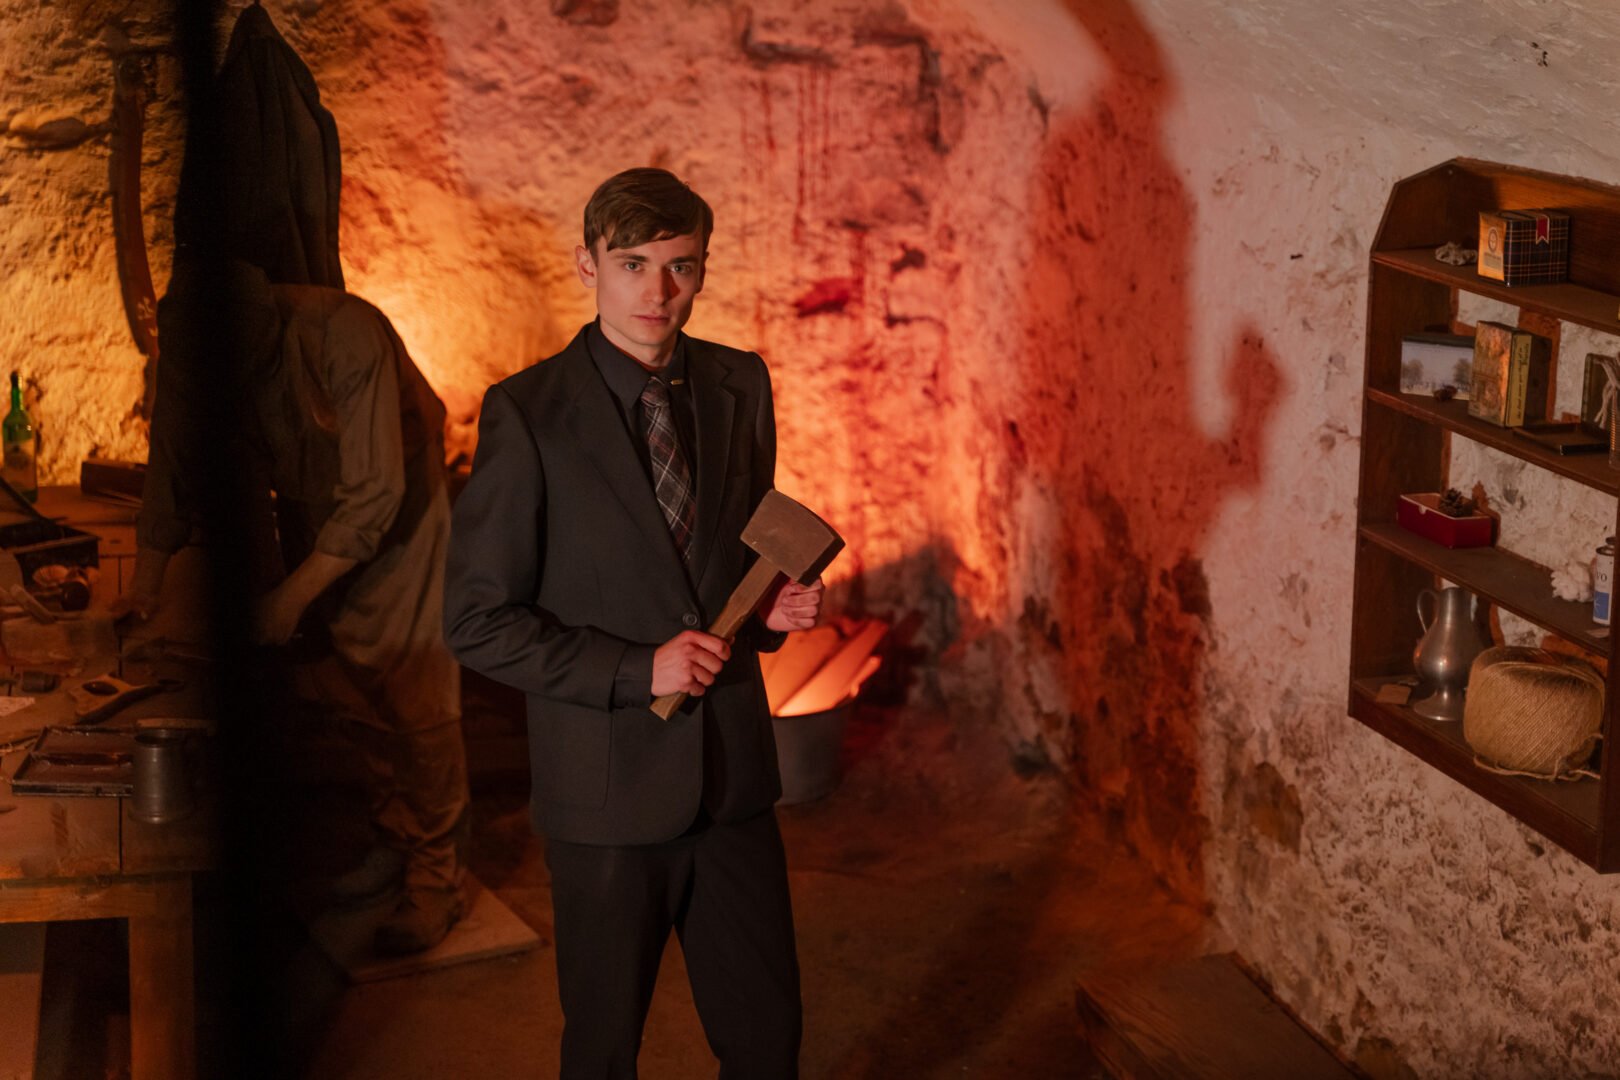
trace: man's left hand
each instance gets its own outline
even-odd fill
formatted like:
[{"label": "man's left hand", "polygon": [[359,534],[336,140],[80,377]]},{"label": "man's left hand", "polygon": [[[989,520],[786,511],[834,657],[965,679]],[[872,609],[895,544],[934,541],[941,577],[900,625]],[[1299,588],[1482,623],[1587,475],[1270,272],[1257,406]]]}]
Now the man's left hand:
[{"label": "man's left hand", "polygon": [[254,639],[258,644],[275,646],[284,645],[292,638],[307,605],[288,588],[285,582],[261,597],[257,605],[254,623]]},{"label": "man's left hand", "polygon": [[819,577],[812,585],[805,586],[789,580],[776,593],[769,606],[763,613],[763,622],[768,629],[775,632],[809,629],[815,625],[819,617],[824,588],[823,581]]}]

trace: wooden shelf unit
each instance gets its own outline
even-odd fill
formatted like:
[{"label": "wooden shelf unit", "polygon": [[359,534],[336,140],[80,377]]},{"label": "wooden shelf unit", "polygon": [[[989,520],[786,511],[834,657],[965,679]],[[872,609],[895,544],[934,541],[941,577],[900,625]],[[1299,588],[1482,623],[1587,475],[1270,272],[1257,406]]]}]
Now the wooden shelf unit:
[{"label": "wooden shelf unit", "polygon": [[[1404,335],[1451,326],[1461,291],[1516,305],[1521,323],[1539,331],[1551,319],[1620,334],[1620,187],[1468,159],[1457,159],[1395,184],[1371,252],[1348,709],[1350,715],[1490,801],[1601,872],[1620,872],[1620,748],[1608,739],[1620,701],[1620,664],[1610,664],[1598,780],[1551,782],[1502,775],[1478,766],[1458,724],[1429,721],[1408,708],[1375,701],[1380,684],[1412,676],[1412,656],[1421,633],[1416,616],[1417,593],[1444,578],[1605,660],[1614,652],[1607,630],[1590,621],[1590,606],[1553,597],[1549,569],[1500,548],[1450,550],[1407,532],[1394,523],[1397,498],[1404,493],[1446,490],[1450,438],[1464,437],[1611,496],[1620,496],[1620,469],[1610,469],[1605,455],[1562,457],[1508,430],[1473,419],[1464,403],[1399,393],[1400,347]],[[1572,216],[1570,282],[1512,289],[1433,259],[1433,251],[1449,240],[1477,237],[1479,211],[1540,207],[1562,208]],[[1617,498],[1615,533],[1620,536],[1620,503]]]}]

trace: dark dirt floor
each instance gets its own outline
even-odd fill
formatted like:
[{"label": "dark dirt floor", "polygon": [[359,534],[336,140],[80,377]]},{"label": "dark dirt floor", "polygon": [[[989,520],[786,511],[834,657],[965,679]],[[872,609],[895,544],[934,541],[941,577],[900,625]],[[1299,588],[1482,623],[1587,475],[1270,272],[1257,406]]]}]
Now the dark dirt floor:
[{"label": "dark dirt floor", "polygon": [[[1086,972],[1131,967],[1197,952],[1204,923],[1198,911],[1169,901],[1147,873],[1106,839],[1099,824],[1073,813],[1070,795],[1051,771],[1020,776],[996,737],[920,711],[858,709],[846,744],[846,776],[837,790],[820,801],[779,811],[788,851],[806,1010],[802,1074],[809,1079],[1104,1077],[1077,1033],[1075,982]],[[294,989],[282,1020],[311,1078],[378,1080],[555,1077],[561,1020],[557,1002],[548,881],[540,841],[529,832],[525,783],[518,779],[474,790],[472,871],[541,936],[541,947],[526,954],[352,987],[293,930],[283,927]],[[127,1017],[118,1017],[117,978],[94,977],[101,995],[68,989],[118,956],[117,929],[83,927],[50,947],[57,999],[43,1035],[72,1044],[43,1057],[40,1076],[118,1076],[127,1068]],[[677,943],[668,947],[646,1029],[640,1074],[653,1080],[713,1077],[717,1069],[698,1022]],[[353,853],[349,837],[330,856],[332,866]],[[206,1025],[210,1008],[205,970],[199,1007]]]},{"label": "dark dirt floor", "polygon": [[[1083,971],[1190,952],[1202,925],[1196,911],[1167,902],[1147,876],[1068,809],[1069,797],[1051,773],[1021,779],[993,739],[966,737],[939,716],[863,711],[851,731],[849,768],[841,786],[823,801],[781,810],[797,922],[806,1012],[803,1070],[806,1078],[1083,1077],[1099,1075],[1077,1033],[1073,986]],[[477,802],[473,870],[543,937],[544,946],[528,955],[349,989],[330,1018],[311,1059],[312,1075],[325,1078],[540,1077],[556,1075],[559,1030],[548,885],[540,843],[531,836],[521,788],[483,794]],[[640,1071],[650,1078],[713,1077],[717,1071],[697,1021],[678,945],[668,949],[646,1029]]]}]

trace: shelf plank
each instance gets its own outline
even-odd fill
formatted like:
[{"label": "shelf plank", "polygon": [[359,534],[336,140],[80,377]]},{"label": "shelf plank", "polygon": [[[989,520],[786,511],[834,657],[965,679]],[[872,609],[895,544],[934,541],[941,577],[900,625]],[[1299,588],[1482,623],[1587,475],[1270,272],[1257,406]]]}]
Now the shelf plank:
[{"label": "shelf plank", "polygon": [[1522,308],[1526,308],[1610,334],[1620,335],[1620,296],[1570,283],[1508,287],[1478,275],[1472,265],[1459,267],[1440,262],[1433,257],[1433,248],[1415,248],[1372,253],[1373,264],[1387,266],[1415,276]]},{"label": "shelf plank", "polygon": [[1349,714],[1353,717],[1498,806],[1586,863],[1597,866],[1599,854],[1600,783],[1594,780],[1551,782],[1494,773],[1475,765],[1473,749],[1462,739],[1462,723],[1430,721],[1406,707],[1376,702],[1379,686],[1401,680],[1397,677],[1355,679],[1351,685]]},{"label": "shelf plank", "polygon": [[1591,604],[1555,598],[1551,592],[1550,571],[1536,563],[1496,547],[1449,549],[1388,522],[1374,522],[1362,525],[1359,532],[1365,539],[1461,586],[1599,656],[1608,657],[1613,653],[1609,628],[1591,622]]},{"label": "shelf plank", "polygon": [[1367,400],[1382,406],[1426,421],[1517,458],[1611,495],[1620,495],[1620,470],[1609,466],[1607,454],[1559,455],[1516,433],[1516,429],[1501,427],[1469,416],[1467,401],[1440,401],[1424,395],[1393,393],[1369,387],[1366,391]]}]

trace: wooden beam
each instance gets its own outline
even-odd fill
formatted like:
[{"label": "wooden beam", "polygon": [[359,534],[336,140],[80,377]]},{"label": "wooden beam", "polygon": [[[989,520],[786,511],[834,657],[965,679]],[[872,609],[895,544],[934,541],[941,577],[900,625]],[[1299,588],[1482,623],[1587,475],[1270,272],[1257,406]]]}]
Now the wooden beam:
[{"label": "wooden beam", "polygon": [[43,923],[0,925],[0,1080],[30,1080],[34,1075],[38,1036],[46,927]]},{"label": "wooden beam", "polygon": [[1076,996],[1083,1032],[1094,1052],[1119,1080],[1352,1080],[1354,1074],[1275,1002],[1246,974],[1232,954],[1221,954],[1118,976],[1083,979]]},{"label": "wooden beam", "polygon": [[155,881],[154,910],[129,918],[129,958],[131,1018],[131,1080],[195,1080],[194,953],[191,882],[188,874]]}]

